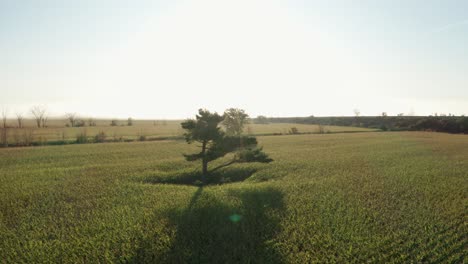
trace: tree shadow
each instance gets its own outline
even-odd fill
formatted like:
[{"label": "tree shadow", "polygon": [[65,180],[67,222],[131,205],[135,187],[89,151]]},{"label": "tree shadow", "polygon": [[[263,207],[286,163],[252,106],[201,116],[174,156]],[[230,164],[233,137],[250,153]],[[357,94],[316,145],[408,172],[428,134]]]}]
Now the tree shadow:
[{"label": "tree shadow", "polygon": [[182,210],[172,209],[163,213],[163,218],[159,215],[155,215],[155,222],[161,222],[162,219],[166,220],[168,229],[173,231],[174,236],[167,248],[157,253],[147,246],[157,242],[159,235],[151,235],[148,241],[144,241],[133,261],[140,263],[146,262],[165,263],[284,263],[283,258],[275,247],[275,235],[280,232],[280,221],[284,206],[281,192],[273,188],[254,188],[230,190],[221,196],[213,192],[207,192],[200,186],[193,196],[187,208]]},{"label": "tree shadow", "polygon": [[[216,185],[229,183],[240,182],[245,180],[252,176],[258,170],[255,168],[240,167],[236,168],[229,168],[221,169],[211,173],[206,177],[206,181],[205,185]],[[170,184],[187,185],[198,186],[202,185],[201,181],[202,177],[202,173],[199,171],[181,171],[177,172],[171,172],[146,178],[144,182],[148,183],[157,184]]]}]

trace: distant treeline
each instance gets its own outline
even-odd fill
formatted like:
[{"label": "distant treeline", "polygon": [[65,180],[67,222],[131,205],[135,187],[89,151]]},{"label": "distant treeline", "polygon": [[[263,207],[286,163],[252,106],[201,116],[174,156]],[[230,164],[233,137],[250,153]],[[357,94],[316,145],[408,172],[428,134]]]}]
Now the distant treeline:
[{"label": "distant treeline", "polygon": [[254,123],[263,123],[267,122],[276,123],[287,123],[310,124],[342,126],[353,126],[380,129],[386,131],[401,131],[405,130],[422,131],[429,131],[453,133],[463,133],[468,134],[468,117],[462,116],[375,116],[341,117],[317,117],[311,116],[309,117],[298,117],[276,118],[266,118],[261,116],[259,120],[254,119]]}]

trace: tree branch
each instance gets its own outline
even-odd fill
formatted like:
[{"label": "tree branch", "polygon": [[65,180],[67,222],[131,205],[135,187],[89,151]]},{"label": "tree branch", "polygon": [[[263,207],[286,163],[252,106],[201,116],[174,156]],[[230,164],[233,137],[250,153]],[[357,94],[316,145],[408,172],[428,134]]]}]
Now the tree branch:
[{"label": "tree branch", "polygon": [[236,159],[234,159],[229,162],[221,165],[211,170],[211,172],[213,172],[222,168],[226,167],[235,163],[239,161]]}]

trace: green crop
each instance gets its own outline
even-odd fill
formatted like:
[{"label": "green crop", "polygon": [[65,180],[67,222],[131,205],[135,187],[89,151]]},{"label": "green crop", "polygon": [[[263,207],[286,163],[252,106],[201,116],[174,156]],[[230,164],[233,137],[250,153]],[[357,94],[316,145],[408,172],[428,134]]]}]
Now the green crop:
[{"label": "green crop", "polygon": [[269,164],[237,164],[214,175],[210,185],[202,187],[196,186],[198,164],[186,162],[181,153],[192,153],[196,148],[179,141],[138,142],[0,149],[0,263],[98,263],[114,262],[153,263],[270,263],[350,262],[397,263],[419,262],[438,263],[462,263],[467,261],[468,143],[468,136],[418,132],[393,132],[389,133],[367,133],[277,136],[258,138],[265,151],[275,160]]}]

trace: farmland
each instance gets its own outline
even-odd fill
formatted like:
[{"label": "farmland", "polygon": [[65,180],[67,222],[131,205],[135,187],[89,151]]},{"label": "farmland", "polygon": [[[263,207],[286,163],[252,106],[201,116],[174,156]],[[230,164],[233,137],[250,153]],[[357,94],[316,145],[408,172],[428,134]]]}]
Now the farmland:
[{"label": "farmland", "polygon": [[379,133],[267,136],[259,138],[259,142],[275,161],[269,164],[238,164],[224,169],[214,177],[222,178],[218,183],[202,187],[190,185],[195,179],[199,165],[185,161],[181,154],[193,151],[195,147],[180,141],[167,141],[56,146],[0,149],[0,259],[4,262],[56,262],[71,263],[109,262],[202,263],[209,261],[217,263],[237,263],[376,262],[466,262],[468,187],[468,136],[418,132]]},{"label": "farmland", "polygon": [[[168,138],[181,137],[184,132],[180,125],[181,121],[175,120],[134,120],[132,126],[126,126],[127,120],[118,120],[116,126],[110,126],[111,120],[95,120],[96,126],[78,127],[66,127],[67,121],[60,119],[53,119],[48,122],[48,127],[44,128],[35,128],[33,120],[25,120],[25,128],[8,128],[8,143],[11,145],[26,141],[35,142],[39,142],[45,146],[49,142],[60,141],[74,142],[79,135],[85,135],[92,138],[99,133],[104,133],[107,139],[116,141],[135,140],[142,136],[149,138]],[[252,135],[277,134],[288,134],[291,127],[296,127],[299,133],[319,133],[319,125],[275,123],[273,124],[248,124],[245,128],[245,132]],[[373,131],[376,129],[361,128],[341,126],[323,126],[323,132],[331,132],[329,133],[342,132]],[[13,125],[15,120],[9,120],[9,124]]]}]

